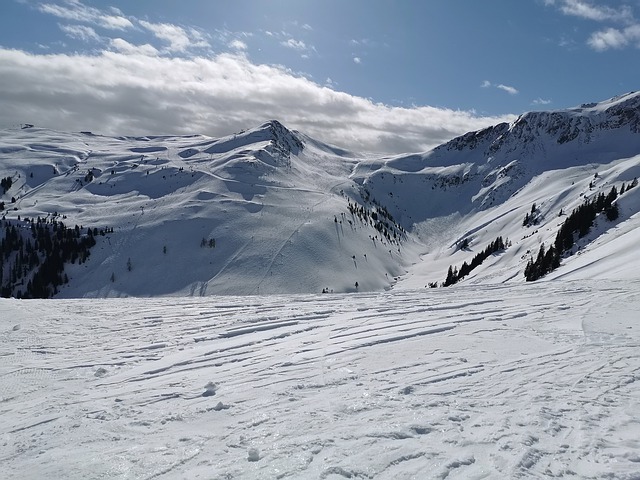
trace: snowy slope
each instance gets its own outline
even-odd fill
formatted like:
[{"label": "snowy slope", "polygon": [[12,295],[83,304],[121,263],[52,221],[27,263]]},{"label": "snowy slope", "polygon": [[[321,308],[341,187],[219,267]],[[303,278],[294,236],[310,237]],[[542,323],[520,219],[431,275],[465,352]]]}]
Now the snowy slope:
[{"label": "snowy slope", "polygon": [[25,301],[0,298],[0,461],[3,479],[44,478],[89,479],[345,479],[539,479],[543,478],[630,479],[640,476],[640,388],[639,326],[640,288],[638,281],[555,282],[536,285],[478,286],[372,294],[247,297]]},{"label": "snowy slope", "polygon": [[[513,122],[464,135],[429,152],[388,157],[361,155],[318,142],[302,133],[291,131],[276,121],[220,139],[197,136],[175,137],[105,137],[89,133],[68,134],[35,128],[2,131],[0,139],[0,177],[11,176],[14,184],[0,200],[6,202],[8,219],[46,217],[58,212],[69,226],[114,227],[114,233],[99,239],[87,264],[69,266],[70,283],[61,290],[59,297],[115,297],[126,296],[247,294],[380,291],[391,288],[412,289],[443,282],[449,266],[461,266],[499,236],[509,240],[509,249],[491,256],[460,283],[524,282],[523,269],[542,244],[550,245],[565,216],[589,198],[630,183],[640,175],[640,94],[633,93],[563,111],[526,113]],[[611,224],[599,218],[590,235],[580,241],[580,255],[568,256],[548,278],[637,278],[632,250],[640,223],[640,189],[632,189],[617,200],[621,217]],[[536,223],[523,226],[523,219],[536,204]]]},{"label": "snowy slope", "polygon": [[[410,280],[402,283],[405,288],[415,288],[444,279],[449,265],[460,265],[482,250],[499,235],[509,239],[513,246],[498,258],[494,257],[463,281],[487,282],[524,281],[522,271],[531,255],[535,255],[543,242],[551,244],[562,221],[561,212],[568,214],[587,199],[633,181],[640,173],[640,94],[633,93],[599,103],[589,104],[567,111],[527,113],[511,124],[503,124],[460,137],[429,152],[368,160],[359,163],[351,177],[384,203],[399,222],[418,237],[424,245],[422,262],[411,271]],[[640,226],[639,190],[631,190],[619,199],[621,218],[613,224],[602,223],[594,229],[598,234],[632,232]],[[608,278],[638,278],[635,266],[621,259],[615,267],[599,268],[590,272]],[[611,260],[611,252],[598,251],[598,243],[585,252],[593,264],[603,255]],[[557,274],[566,275],[574,268],[582,268],[571,258],[564,262]],[[535,203],[537,209],[535,225],[523,226],[523,220]],[[459,249],[464,238],[469,241],[470,249]],[[594,233],[587,240],[598,237]]]},{"label": "snowy slope", "polygon": [[[374,290],[388,288],[399,274],[405,273],[404,245],[370,239],[379,232],[348,215],[348,203],[360,197],[357,190],[348,177],[357,159],[352,155],[289,131],[276,121],[219,140],[202,137],[173,137],[111,138],[89,134],[64,134],[36,128],[3,132],[0,154],[0,177],[11,176],[15,183],[3,197],[7,207],[7,219],[46,217],[57,212],[69,226],[114,227],[114,233],[100,240],[86,264],[69,268],[70,282],[59,296],[119,296],[241,294]],[[85,178],[90,171],[94,179]]]}]

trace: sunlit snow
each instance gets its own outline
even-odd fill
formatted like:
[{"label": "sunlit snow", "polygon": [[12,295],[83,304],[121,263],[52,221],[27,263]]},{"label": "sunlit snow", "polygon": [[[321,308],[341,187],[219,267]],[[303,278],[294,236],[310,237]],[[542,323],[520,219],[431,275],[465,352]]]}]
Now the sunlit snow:
[{"label": "sunlit snow", "polygon": [[329,478],[636,478],[640,470],[640,389],[639,325],[640,283],[636,282],[567,282],[515,287],[476,287],[379,294],[163,299],[29,301],[3,300],[0,336],[1,455],[4,478],[209,478]]},{"label": "sunlit snow", "polygon": [[[468,134],[429,152],[389,157],[349,153],[272,122],[218,140],[206,137],[113,137],[30,128],[0,131],[0,177],[12,179],[2,216],[24,228],[26,218],[63,218],[68,226],[113,227],[93,248],[87,263],[66,265],[69,280],[51,300],[0,299],[0,479],[50,478],[79,479],[385,479],[640,478],[640,279],[637,254],[640,241],[640,188],[627,188],[640,174],[638,139],[640,94],[630,94],[565,111],[525,114],[515,122]],[[522,270],[543,244],[550,246],[568,213],[595,196],[626,185],[615,201],[621,215],[612,222],[600,215],[554,271],[535,283],[525,282]],[[453,287],[439,288],[449,268],[469,261],[499,235],[507,243]],[[385,237],[371,213],[392,215]],[[535,210],[536,222],[528,225],[522,218]]]}]

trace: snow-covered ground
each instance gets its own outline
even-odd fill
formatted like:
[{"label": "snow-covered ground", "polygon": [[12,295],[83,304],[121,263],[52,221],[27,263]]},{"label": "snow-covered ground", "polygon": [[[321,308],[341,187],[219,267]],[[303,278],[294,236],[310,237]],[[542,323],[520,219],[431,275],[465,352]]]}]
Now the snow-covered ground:
[{"label": "snow-covered ground", "polygon": [[31,301],[0,299],[0,476],[5,479],[46,478],[201,479],[330,479],[581,478],[640,479],[640,322],[640,281],[556,281],[504,286],[458,286],[447,289],[402,290],[377,294]]}]

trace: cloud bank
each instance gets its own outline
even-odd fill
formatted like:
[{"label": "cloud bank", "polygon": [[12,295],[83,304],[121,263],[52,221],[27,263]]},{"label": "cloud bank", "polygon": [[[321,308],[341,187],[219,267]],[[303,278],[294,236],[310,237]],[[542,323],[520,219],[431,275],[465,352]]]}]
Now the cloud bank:
[{"label": "cloud bank", "polygon": [[[295,73],[283,66],[258,64],[249,60],[247,40],[252,33],[221,31],[207,32],[189,26],[154,22],[126,15],[117,8],[100,8],[85,5],[81,0],[51,0],[32,4],[36,11],[55,17],[63,34],[91,46],[89,53],[71,53],[43,54],[0,47],[0,127],[26,123],[67,131],[89,130],[106,135],[203,134],[218,137],[256,126],[267,120],[276,119],[317,139],[356,151],[399,153],[427,150],[462,134],[504,121],[514,120],[515,116],[482,117],[472,112],[425,106],[406,108],[381,104],[336,90],[337,84],[329,78],[321,85],[303,73]],[[281,46],[299,53],[302,59],[316,53],[315,47],[284,31],[263,33],[280,41]],[[352,40],[352,46],[373,47],[371,39]],[[515,88],[501,84],[494,86],[511,94],[518,93]],[[312,31],[312,26],[296,25],[301,33]],[[215,52],[214,42],[221,44],[227,53]],[[132,37],[144,35],[145,42],[132,43]],[[362,56],[353,54],[352,61],[360,65]]]},{"label": "cloud bank", "polygon": [[[270,119],[278,119],[291,128],[297,129],[318,139],[354,150],[394,153],[427,150],[458,135],[504,121],[513,120],[514,116],[480,117],[471,112],[423,106],[404,108],[384,105],[323,86],[278,66],[253,64],[244,54],[226,53],[208,57],[179,57],[162,55],[151,45],[136,46],[121,39],[112,39],[111,49],[95,54],[36,54],[18,50],[0,49],[0,102],[0,125],[27,123],[69,131],[89,130],[110,135],[179,134],[203,134],[221,136],[254,126]],[[182,46],[179,33],[175,37],[163,36],[176,50]]]}]

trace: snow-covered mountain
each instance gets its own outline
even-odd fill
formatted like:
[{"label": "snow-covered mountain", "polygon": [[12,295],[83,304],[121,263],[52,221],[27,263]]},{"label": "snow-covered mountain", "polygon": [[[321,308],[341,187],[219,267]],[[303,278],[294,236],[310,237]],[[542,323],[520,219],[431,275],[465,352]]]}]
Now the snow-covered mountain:
[{"label": "snow-covered mountain", "polygon": [[[2,198],[6,219],[26,228],[25,219],[54,218],[71,227],[107,228],[106,236],[99,235],[87,261],[64,268],[70,282],[59,289],[59,297],[247,294],[376,291],[391,288],[413,288],[443,282],[449,266],[467,263],[500,235],[507,240],[507,249],[493,254],[460,282],[524,282],[523,269],[542,244],[551,245],[564,217],[593,196],[625,185],[625,192],[616,199],[620,214],[613,223],[598,217],[591,232],[562,261],[561,267],[545,277],[635,277],[633,246],[640,238],[640,189],[626,189],[640,173],[640,94],[634,93],[564,111],[526,113],[513,122],[466,134],[426,153],[385,157],[348,152],[287,129],[276,121],[217,140],[203,136],[106,137],[89,133],[63,133],[32,127],[0,132],[0,178],[12,179]],[[9,278],[9,262],[5,266],[4,279]],[[13,293],[22,287],[17,281]]]},{"label": "snow-covered mountain", "polygon": [[[552,112],[536,112],[524,114],[511,124],[503,124],[459,137],[426,153],[373,159],[359,164],[352,178],[383,202],[399,223],[417,235],[426,248],[419,266],[412,271],[415,281],[405,282],[405,286],[419,286],[428,281],[442,280],[448,264],[459,264],[470,259],[499,235],[510,238],[511,247],[468,277],[465,281],[522,281],[522,271],[531,254],[535,255],[542,243],[551,244],[563,218],[560,213],[567,214],[590,198],[616,187],[628,186],[640,173],[640,93],[631,93],[599,103],[586,104],[574,109]],[[639,238],[640,193],[632,188],[619,198],[620,218],[611,224],[598,219],[592,233],[580,243],[588,261],[579,262],[574,258],[568,258],[554,275],[579,275],[575,270],[607,260],[615,263],[601,269],[589,269],[589,275],[599,277],[606,271],[613,276],[635,276],[635,265],[631,264],[631,247]],[[522,225],[535,203],[535,221]],[[610,244],[615,241],[618,259],[613,261]],[[598,248],[609,244],[606,254]],[[613,234],[600,239],[605,231]],[[459,248],[467,243],[470,248]]]},{"label": "snow-covered mountain", "polygon": [[11,176],[13,184],[3,197],[7,218],[38,218],[58,214],[65,224],[114,229],[113,233],[99,239],[87,263],[69,267],[70,284],[61,292],[62,296],[103,296],[177,294],[195,295],[333,291],[378,290],[385,288],[405,269],[399,242],[385,239],[373,240],[379,232],[348,215],[348,203],[359,197],[349,176],[357,160],[349,154],[290,131],[275,121],[219,140],[203,137],[104,137],[87,133],[65,134],[34,128],[3,133],[0,177]]},{"label": "snow-covered mountain", "polygon": [[[89,133],[63,133],[31,127],[0,132],[0,234],[0,288],[15,296],[48,276],[58,277],[63,255],[69,257],[56,297],[154,296],[150,298],[27,300],[0,297],[0,457],[2,478],[144,479],[406,479],[533,478],[636,479],[640,471],[638,319],[640,300],[637,247],[640,241],[640,188],[634,180],[640,173],[639,93],[566,111],[526,114],[513,123],[468,134],[426,153],[383,157],[346,152],[273,122],[226,137],[106,137]],[[562,248],[559,264],[535,284],[525,283],[524,271],[557,244]],[[456,287],[430,289],[455,275]],[[209,298],[192,298],[216,294],[254,294]]]}]

